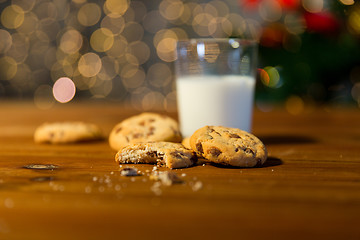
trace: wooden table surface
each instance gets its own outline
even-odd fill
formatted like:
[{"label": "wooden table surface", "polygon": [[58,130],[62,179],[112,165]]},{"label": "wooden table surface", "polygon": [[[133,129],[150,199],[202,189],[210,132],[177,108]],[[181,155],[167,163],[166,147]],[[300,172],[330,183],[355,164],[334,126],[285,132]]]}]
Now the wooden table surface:
[{"label": "wooden table surface", "polygon": [[[77,103],[59,104],[49,110],[38,110],[31,102],[0,102],[0,239],[130,239],[240,239],[360,239],[360,113],[358,108],[342,109],[323,108],[313,109],[297,116],[290,115],[281,108],[268,112],[254,111],[253,131],[267,146],[270,158],[262,168],[222,168],[210,165],[201,165],[185,169],[173,170],[185,183],[168,186],[158,186],[149,177],[147,172],[152,170],[152,165],[134,165],[144,175],[136,177],[120,177],[120,168],[114,160],[115,153],[105,141],[65,145],[37,144],[33,142],[33,133],[36,127],[44,122],[68,120],[81,120],[97,123],[107,135],[116,123],[138,112],[112,103]],[[31,164],[47,164],[54,168],[38,170],[23,168]]]}]

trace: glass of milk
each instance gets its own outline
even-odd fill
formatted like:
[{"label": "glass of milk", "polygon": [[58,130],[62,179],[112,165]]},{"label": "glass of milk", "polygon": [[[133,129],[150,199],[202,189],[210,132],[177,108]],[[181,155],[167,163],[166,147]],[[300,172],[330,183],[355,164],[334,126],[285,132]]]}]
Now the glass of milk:
[{"label": "glass of milk", "polygon": [[257,61],[257,43],[254,41],[238,39],[218,39],[210,38],[208,39],[192,39],[178,42],[176,51],[177,57],[175,62],[177,97],[178,111],[181,130],[184,137],[188,137],[192,135],[195,130],[207,125],[222,126],[238,128],[251,132],[254,91]]}]

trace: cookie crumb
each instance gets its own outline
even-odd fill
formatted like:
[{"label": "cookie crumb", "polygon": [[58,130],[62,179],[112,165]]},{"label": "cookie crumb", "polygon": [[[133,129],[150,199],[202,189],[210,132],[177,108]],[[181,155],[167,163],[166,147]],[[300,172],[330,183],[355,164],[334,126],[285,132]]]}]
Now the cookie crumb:
[{"label": "cookie crumb", "polygon": [[156,195],[160,195],[162,194],[162,190],[160,188],[161,184],[160,182],[156,182],[150,187],[152,188],[150,188],[152,192]]},{"label": "cookie crumb", "polygon": [[133,168],[123,168],[120,172],[121,176],[138,176],[138,172],[137,169]]},{"label": "cookie crumb", "polygon": [[104,192],[105,190],[106,189],[102,186],[101,185],[98,189],[99,192]]},{"label": "cookie crumb", "polygon": [[92,189],[91,186],[86,186],[85,189],[85,193],[91,193]]},{"label": "cookie crumb", "polygon": [[114,188],[115,188],[116,191],[120,191],[121,190],[121,186],[117,184],[116,184]]},{"label": "cookie crumb", "polygon": [[163,185],[168,186],[173,185],[171,184],[176,184],[183,183],[183,181],[178,177],[176,173],[167,171],[163,172],[160,172],[152,174],[150,177],[151,180],[160,181]]},{"label": "cookie crumb", "polygon": [[192,187],[192,189],[193,191],[197,191],[201,189],[203,186],[202,182],[200,181],[199,181],[195,182],[195,183]]}]

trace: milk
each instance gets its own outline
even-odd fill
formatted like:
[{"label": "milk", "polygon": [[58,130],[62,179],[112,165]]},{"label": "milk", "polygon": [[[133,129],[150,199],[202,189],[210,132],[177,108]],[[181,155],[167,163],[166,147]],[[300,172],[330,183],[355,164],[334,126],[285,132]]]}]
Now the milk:
[{"label": "milk", "polygon": [[252,113],[255,81],[254,77],[233,75],[215,76],[193,76],[184,76],[178,77],[176,81],[177,93],[177,100],[180,124],[181,130],[184,137],[188,137],[192,135],[195,130],[207,125],[219,125],[237,128],[250,132],[251,128]]}]

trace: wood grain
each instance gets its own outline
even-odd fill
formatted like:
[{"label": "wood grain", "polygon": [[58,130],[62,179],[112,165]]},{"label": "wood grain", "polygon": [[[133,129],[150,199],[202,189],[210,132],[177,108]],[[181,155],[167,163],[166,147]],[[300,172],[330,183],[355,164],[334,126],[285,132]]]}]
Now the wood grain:
[{"label": "wood grain", "polygon": [[[76,103],[57,105],[49,110],[39,110],[30,102],[1,102],[0,109],[0,239],[124,239],[128,238],[139,239],[275,239],[360,239],[360,118],[359,109],[314,109],[298,116],[290,115],[280,108],[266,113],[255,110],[254,116],[253,133],[263,140],[268,149],[269,159],[263,167],[250,169],[228,168],[210,165],[200,165],[186,169],[172,170],[182,177],[185,183],[154,188],[154,181],[150,180],[147,172],[152,170],[152,165],[132,165],[144,174],[137,177],[124,177],[120,175],[119,167],[114,160],[115,151],[111,150],[106,140],[98,142],[64,145],[35,144],[32,139],[35,128],[43,122],[67,120],[82,120],[99,124],[107,135],[116,123],[139,112],[117,104]],[[23,167],[30,164],[50,164],[57,167],[49,170],[34,170]],[[168,114],[176,118],[176,112]]]}]

